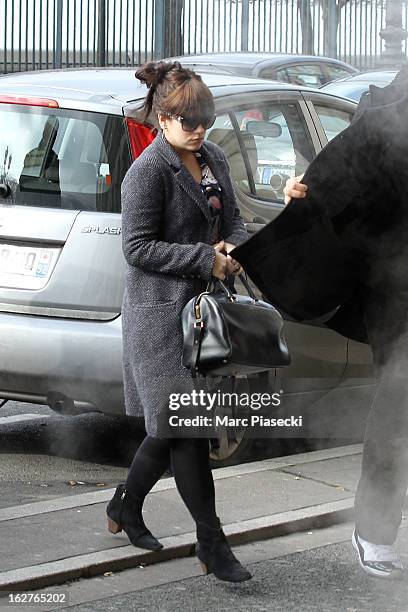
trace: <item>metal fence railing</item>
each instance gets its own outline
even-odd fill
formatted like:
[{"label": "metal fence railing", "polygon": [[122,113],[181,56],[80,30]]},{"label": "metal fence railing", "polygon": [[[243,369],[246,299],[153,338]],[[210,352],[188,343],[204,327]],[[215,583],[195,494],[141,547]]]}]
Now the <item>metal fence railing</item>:
[{"label": "metal fence railing", "polygon": [[[344,59],[361,69],[375,66],[384,44],[378,33],[385,27],[386,4],[396,0],[0,0],[0,72],[9,72],[60,67],[109,65],[114,66],[138,65],[149,59],[174,55],[243,50],[328,55]],[[408,24],[408,0],[401,0],[402,25],[405,29]],[[402,44],[403,54],[407,54],[407,44],[405,39]]]}]

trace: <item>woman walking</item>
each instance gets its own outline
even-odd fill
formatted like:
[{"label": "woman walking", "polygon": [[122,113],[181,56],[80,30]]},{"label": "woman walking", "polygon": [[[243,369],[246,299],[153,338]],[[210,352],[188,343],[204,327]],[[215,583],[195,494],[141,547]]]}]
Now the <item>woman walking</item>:
[{"label": "woman walking", "polygon": [[139,416],[142,407],[147,435],[135,454],[125,485],[119,485],[107,509],[109,529],[114,533],[123,529],[134,546],[155,550],[163,547],[142,522],[143,499],[171,463],[178,490],[197,526],[197,555],[205,571],[222,580],[240,582],[252,577],[233,555],[216,515],[214,485],[209,462],[209,444],[206,438],[174,438],[167,435],[169,394],[175,390],[189,393],[194,387],[190,373],[181,365],[182,347],[181,311],[187,302],[205,288],[212,276],[224,280],[228,275],[240,273],[240,266],[227,254],[231,249],[245,240],[247,235],[237,207],[225,155],[217,145],[204,140],[205,132],[215,121],[213,96],[199,75],[175,62],[150,62],[137,70],[136,77],[149,88],[143,109],[145,120],[152,111],[158,120],[161,130],[155,139],[134,162],[125,177],[122,187],[123,249],[127,264],[125,293],[122,311],[123,327],[123,364],[126,413]]}]

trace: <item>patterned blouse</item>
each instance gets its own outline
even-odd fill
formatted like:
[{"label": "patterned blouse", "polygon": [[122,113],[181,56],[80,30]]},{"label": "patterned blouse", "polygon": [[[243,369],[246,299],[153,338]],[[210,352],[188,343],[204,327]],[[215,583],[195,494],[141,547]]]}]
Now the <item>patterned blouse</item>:
[{"label": "patterned blouse", "polygon": [[220,187],[210,168],[201,157],[200,153],[195,153],[201,166],[201,173],[202,177],[200,186],[207,200],[211,216],[212,222],[210,239],[212,244],[214,244],[222,239],[222,230],[221,226],[222,220],[222,192]]}]

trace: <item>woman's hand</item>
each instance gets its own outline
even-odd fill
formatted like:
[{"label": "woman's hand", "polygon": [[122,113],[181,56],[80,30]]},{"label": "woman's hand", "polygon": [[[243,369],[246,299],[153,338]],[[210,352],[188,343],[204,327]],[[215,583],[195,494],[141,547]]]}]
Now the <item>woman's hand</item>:
[{"label": "woman's hand", "polygon": [[226,276],[231,272],[228,272],[228,261],[226,256],[222,253],[216,250],[216,255],[212,270],[212,276],[221,280],[225,280]]},{"label": "woman's hand", "polygon": [[227,255],[227,259],[229,263],[229,271],[228,273],[232,275],[239,275],[243,273],[243,269],[241,265],[229,255]]},{"label": "woman's hand", "polygon": [[228,254],[236,247],[232,244],[224,241],[220,241],[214,245],[214,249],[219,252],[227,256],[227,270],[226,275],[238,275],[243,273],[243,269],[241,265]]},{"label": "woman's hand", "polygon": [[306,197],[307,193],[308,187],[300,182],[304,175],[300,175],[300,176],[288,179],[285,186],[284,191],[283,189],[284,195],[284,201],[285,205],[289,204],[292,197],[297,199]]},{"label": "woman's hand", "polygon": [[243,273],[244,271],[241,265],[228,254],[235,248],[235,245],[231,243],[225,242],[224,243],[225,250],[227,254],[227,258],[232,266],[232,270],[229,274],[235,275],[239,275]]}]

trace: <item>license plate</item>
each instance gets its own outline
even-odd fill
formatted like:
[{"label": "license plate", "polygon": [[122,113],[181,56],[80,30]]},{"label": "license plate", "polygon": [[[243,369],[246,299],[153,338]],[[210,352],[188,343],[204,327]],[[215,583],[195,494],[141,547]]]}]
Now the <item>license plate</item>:
[{"label": "license plate", "polygon": [[39,290],[45,287],[49,280],[57,262],[59,256],[61,252],[61,248],[50,248],[0,243],[0,287],[9,288],[33,290]]},{"label": "license plate", "polygon": [[59,249],[45,248],[26,246],[19,246],[1,243],[0,246],[0,273],[42,279],[46,278],[56,263],[56,259]]}]

